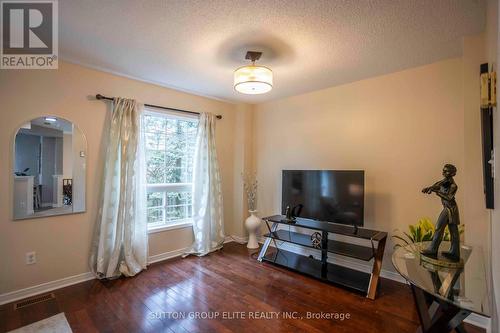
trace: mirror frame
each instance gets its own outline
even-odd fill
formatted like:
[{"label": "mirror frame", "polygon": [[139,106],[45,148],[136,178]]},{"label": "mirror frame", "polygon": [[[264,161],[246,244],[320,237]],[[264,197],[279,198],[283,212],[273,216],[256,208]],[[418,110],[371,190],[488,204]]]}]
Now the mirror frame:
[{"label": "mirror frame", "polygon": [[[12,221],[19,221],[35,219],[49,218],[68,215],[78,214],[82,214],[87,212],[88,199],[87,192],[88,164],[88,141],[84,132],[74,121],[62,116],[51,114],[47,115],[35,116],[17,125],[12,136],[10,158],[11,158],[9,180],[10,180],[10,184],[9,188],[10,192],[9,198],[11,199],[10,202],[11,215]],[[84,191],[85,205],[83,210],[75,212],[68,212],[52,214],[53,215],[36,216],[16,217],[15,214],[14,204],[15,198],[14,187],[15,185],[13,176],[15,172],[15,158],[16,150],[15,146],[16,142],[16,137],[23,125],[36,119],[47,117],[52,117],[64,120],[70,123],[79,130],[82,136],[82,139],[85,145],[85,168],[84,172],[85,176],[84,185]]]}]

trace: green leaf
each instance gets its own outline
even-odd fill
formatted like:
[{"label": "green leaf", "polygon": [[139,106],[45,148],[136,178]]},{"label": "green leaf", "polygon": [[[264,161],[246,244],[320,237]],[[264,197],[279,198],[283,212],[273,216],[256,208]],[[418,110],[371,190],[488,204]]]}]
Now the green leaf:
[{"label": "green leaf", "polygon": [[428,230],[422,237],[422,241],[431,241],[433,237],[434,232],[432,230]]},{"label": "green leaf", "polygon": [[417,226],[415,229],[415,234],[414,238],[415,242],[421,242],[422,238],[422,230],[420,226]]},{"label": "green leaf", "polygon": [[405,233],[406,236],[407,234],[407,238],[408,237],[413,241],[411,242],[415,242],[416,236],[416,230],[415,226],[411,225],[409,225],[409,230],[410,234]]}]

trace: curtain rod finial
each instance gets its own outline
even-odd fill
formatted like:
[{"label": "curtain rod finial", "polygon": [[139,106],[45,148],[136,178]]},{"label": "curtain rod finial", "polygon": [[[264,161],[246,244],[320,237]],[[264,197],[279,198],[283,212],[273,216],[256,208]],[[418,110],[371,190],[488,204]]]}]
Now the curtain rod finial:
[{"label": "curtain rod finial", "polygon": [[104,98],[104,96],[100,94],[96,94],[95,96],[97,100],[100,100]]}]

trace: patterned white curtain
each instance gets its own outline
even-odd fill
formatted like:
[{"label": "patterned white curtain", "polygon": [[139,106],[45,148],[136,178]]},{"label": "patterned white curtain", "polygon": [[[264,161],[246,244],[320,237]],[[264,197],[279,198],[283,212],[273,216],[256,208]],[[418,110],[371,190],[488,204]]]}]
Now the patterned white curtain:
[{"label": "patterned white curtain", "polygon": [[102,193],[90,260],[91,269],[98,278],[113,278],[121,275],[132,276],[146,268],[148,251],[147,219],[146,215],[145,160],[143,145],[144,140],[141,123],[143,106],[134,100],[115,98],[113,108],[106,155]]},{"label": "patterned white curtain", "polygon": [[200,117],[197,134],[193,168],[193,228],[195,240],[188,254],[195,254],[201,256],[222,248],[224,240],[223,217],[223,208],[220,172],[217,159],[215,143],[215,138],[216,116],[210,113],[202,113]]}]

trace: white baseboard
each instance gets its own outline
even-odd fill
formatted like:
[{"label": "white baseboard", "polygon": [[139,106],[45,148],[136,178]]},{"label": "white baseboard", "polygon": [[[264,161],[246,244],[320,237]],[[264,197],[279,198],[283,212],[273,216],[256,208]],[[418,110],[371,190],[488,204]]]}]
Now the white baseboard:
[{"label": "white baseboard", "polygon": [[[9,303],[26,298],[90,280],[95,279],[95,276],[90,272],[84,273],[52,281],[34,286],[2,294],[0,294],[0,305]],[[361,271],[371,273],[371,265],[341,256],[333,255],[332,261],[339,265]],[[487,333],[491,333],[491,319],[487,317],[481,316],[473,313],[467,317],[464,321],[472,325],[485,329]],[[149,256],[148,260],[148,264],[150,264],[177,257],[183,255],[188,248],[184,248],[155,255]],[[288,243],[283,243],[280,247],[286,250],[300,254],[317,256],[319,252]],[[405,279],[397,273],[382,269],[381,274],[382,277],[402,283],[407,283]],[[248,241],[248,237],[234,236],[226,236],[224,243],[235,242],[242,244]],[[264,239],[260,239],[261,244]]]},{"label": "white baseboard", "polygon": [[0,294],[0,305],[12,302],[33,296],[51,291],[68,286],[83,282],[94,279],[96,277],[90,272],[80,274],[60,279],[44,283],[34,286],[10,292],[2,294]]},{"label": "white baseboard", "polygon": [[[329,261],[334,262],[335,264],[364,272],[371,273],[372,265],[353,259],[333,254],[329,254]],[[491,333],[491,318],[472,313],[463,321],[465,322],[478,327],[485,329],[487,333]],[[282,243],[279,248],[292,252],[309,256],[312,255],[319,259],[318,255],[320,255],[319,251],[302,247],[301,246],[289,243]],[[380,275],[382,277],[405,284],[408,284],[406,280],[398,273],[388,270],[382,269]],[[258,241],[263,244],[263,238]],[[270,247],[275,245],[271,242]]]},{"label": "white baseboard", "polygon": [[485,329],[487,333],[491,333],[492,331],[492,323],[491,318],[490,318],[473,313],[472,313],[463,321],[465,322],[472,325]]},{"label": "white baseboard", "polygon": [[148,258],[148,264],[150,264],[177,257],[182,256],[190,247],[180,249],[171,251],[159,254],[150,256]]},{"label": "white baseboard", "polygon": [[[44,283],[34,286],[2,294],[0,294],[0,305],[10,303],[15,301],[51,291],[90,280],[95,279],[95,276],[90,272],[80,274]],[[189,247],[150,256],[148,258],[148,264],[150,264],[169,259],[181,256],[187,251]],[[247,239],[245,237],[233,236],[227,236],[224,243],[231,242],[246,243]]]},{"label": "white baseboard", "polygon": [[229,236],[226,236],[225,239],[224,243],[235,242],[240,244],[244,244],[248,242],[248,237],[244,237],[233,235]]},{"label": "white baseboard", "polygon": [[[9,303],[40,294],[45,293],[68,286],[95,279],[94,273],[90,272],[80,274],[44,283],[34,286],[2,294],[0,294],[0,305]],[[174,258],[183,255],[188,248],[184,248],[155,255],[149,256],[148,263],[149,264],[155,263],[160,261]]]},{"label": "white baseboard", "polygon": [[[371,273],[372,269],[372,264],[338,255],[333,254],[329,254],[328,261],[336,264],[342,266],[367,273]],[[321,254],[319,250],[315,250],[299,246],[294,244],[288,243],[284,243],[280,245],[280,249],[281,248],[288,251],[308,256],[311,255],[319,260]],[[383,269],[382,268],[380,276],[386,278],[402,283],[407,284],[406,280],[399,274],[395,272]],[[270,246],[275,246],[272,242]]]}]

